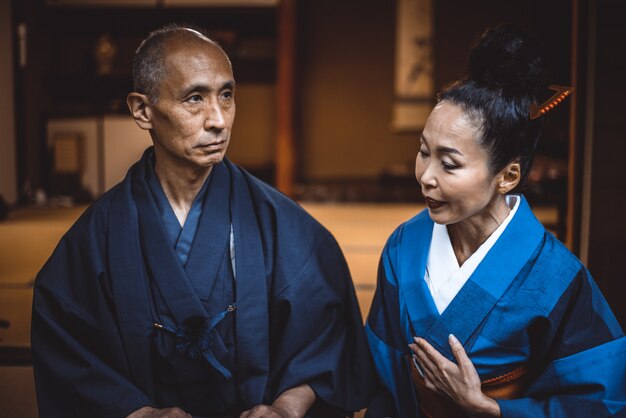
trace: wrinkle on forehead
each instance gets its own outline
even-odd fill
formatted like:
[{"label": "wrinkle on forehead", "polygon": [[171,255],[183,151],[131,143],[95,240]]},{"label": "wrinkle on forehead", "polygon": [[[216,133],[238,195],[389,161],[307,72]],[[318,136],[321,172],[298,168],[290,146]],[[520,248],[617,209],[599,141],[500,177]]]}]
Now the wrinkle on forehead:
[{"label": "wrinkle on forehead", "polygon": [[165,45],[165,63],[172,68],[176,68],[181,62],[190,65],[198,63],[207,63],[204,69],[213,69],[222,65],[226,65],[232,73],[232,66],[228,57],[222,49],[215,43],[207,38],[190,37],[190,35],[183,35],[168,40]]},{"label": "wrinkle on forehead", "polygon": [[160,87],[161,94],[168,97],[179,98],[188,93],[192,86],[199,86],[211,90],[218,90],[229,83],[234,87],[234,79],[232,69],[227,58],[219,46],[195,37],[195,35],[186,35],[175,40],[171,39],[165,46],[165,54],[164,59],[165,75]]},{"label": "wrinkle on forehead", "polygon": [[170,40],[165,47],[166,54],[165,61],[168,70],[177,70],[183,68],[186,70],[198,71],[226,69],[232,74],[232,67],[230,61],[221,48],[212,42],[196,38],[192,40],[180,38],[176,40]]}]

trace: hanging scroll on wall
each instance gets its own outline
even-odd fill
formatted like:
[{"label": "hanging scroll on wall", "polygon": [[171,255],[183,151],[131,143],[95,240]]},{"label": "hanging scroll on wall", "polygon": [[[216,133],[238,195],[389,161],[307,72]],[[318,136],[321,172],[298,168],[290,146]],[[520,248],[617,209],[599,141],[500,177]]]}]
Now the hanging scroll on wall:
[{"label": "hanging scroll on wall", "polygon": [[421,131],[432,108],[434,97],[433,62],[432,0],[397,0],[395,91],[392,113],[391,129],[395,132],[412,133]]}]

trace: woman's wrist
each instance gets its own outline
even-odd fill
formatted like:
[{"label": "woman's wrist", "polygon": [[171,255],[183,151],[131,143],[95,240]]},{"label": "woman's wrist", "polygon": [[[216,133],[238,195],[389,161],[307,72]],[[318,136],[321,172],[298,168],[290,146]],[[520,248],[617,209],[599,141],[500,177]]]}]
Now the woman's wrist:
[{"label": "woman's wrist", "polygon": [[483,394],[482,396],[475,405],[472,405],[466,408],[467,411],[470,416],[478,418],[498,418],[502,416],[500,408],[498,403],[493,399]]}]

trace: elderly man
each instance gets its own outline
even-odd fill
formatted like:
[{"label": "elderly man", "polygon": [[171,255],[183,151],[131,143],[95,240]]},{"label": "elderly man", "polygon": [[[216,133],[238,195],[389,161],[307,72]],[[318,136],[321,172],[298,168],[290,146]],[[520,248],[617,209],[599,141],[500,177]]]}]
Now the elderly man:
[{"label": "elderly man", "polygon": [[294,203],[224,158],[235,114],[235,83],[229,59],[218,45],[196,30],[170,25],[154,32],[138,47],[133,64],[135,92],[128,94],[127,104],[139,128],[149,131],[154,144],[130,170],[126,178],[91,206],[64,237],[36,280],[33,310],[32,345],[40,417],[264,417],[341,416],[368,405],[373,376],[358,307],[346,263],[332,235]]}]

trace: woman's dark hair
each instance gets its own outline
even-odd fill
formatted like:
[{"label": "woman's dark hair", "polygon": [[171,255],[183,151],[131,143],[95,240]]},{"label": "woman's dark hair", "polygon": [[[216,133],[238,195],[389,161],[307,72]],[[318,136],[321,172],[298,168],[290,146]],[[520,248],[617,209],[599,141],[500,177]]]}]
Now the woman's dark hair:
[{"label": "woman's dark hair", "polygon": [[467,74],[461,79],[453,83],[438,94],[438,101],[445,100],[461,106],[464,110],[480,127],[481,133],[480,143],[487,151],[490,157],[490,170],[495,174],[511,162],[517,161],[521,167],[521,180],[518,187],[524,187],[532,162],[535,150],[543,125],[542,118],[530,119],[530,106],[546,86],[544,79],[545,68],[542,43],[535,37],[510,24],[503,24],[493,28],[486,30],[471,49]]}]

